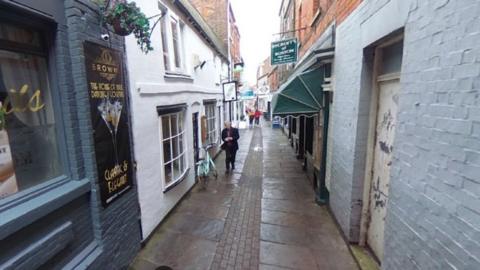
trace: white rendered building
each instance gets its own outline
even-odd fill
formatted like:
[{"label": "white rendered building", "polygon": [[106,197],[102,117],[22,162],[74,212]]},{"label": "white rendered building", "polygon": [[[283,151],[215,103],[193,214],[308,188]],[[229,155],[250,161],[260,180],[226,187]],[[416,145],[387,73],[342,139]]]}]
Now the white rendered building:
[{"label": "white rendered building", "polygon": [[[195,158],[198,148],[207,143],[220,143],[220,132],[223,127],[224,111],[222,88],[222,81],[228,78],[228,63],[227,50],[188,1],[136,0],[137,4],[148,17],[163,14],[150,21],[152,26],[159,17],[160,19],[151,36],[153,50],[146,55],[139,49],[133,36],[126,37],[126,44],[130,89],[131,118],[135,159],[137,164],[136,176],[141,213],[142,235],[144,239],[149,236],[156,227],[195,183]],[[210,154],[214,155],[219,151],[219,147]]]}]

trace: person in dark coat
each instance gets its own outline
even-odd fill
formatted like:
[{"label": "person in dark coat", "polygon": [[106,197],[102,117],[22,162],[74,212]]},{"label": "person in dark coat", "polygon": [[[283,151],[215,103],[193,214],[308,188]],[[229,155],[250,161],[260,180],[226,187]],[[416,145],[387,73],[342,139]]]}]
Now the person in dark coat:
[{"label": "person in dark coat", "polygon": [[222,131],[221,137],[223,142],[222,147],[223,151],[224,149],[226,153],[225,166],[226,164],[226,172],[224,173],[229,173],[230,168],[230,164],[233,171],[235,168],[235,161],[236,153],[239,147],[238,146],[238,139],[240,138],[238,129],[232,127],[230,122],[226,121],[228,122],[225,122],[225,127]]},{"label": "person in dark coat", "polygon": [[249,128],[253,127],[254,119],[254,111],[248,108],[246,111],[247,116],[248,114],[249,122]]}]

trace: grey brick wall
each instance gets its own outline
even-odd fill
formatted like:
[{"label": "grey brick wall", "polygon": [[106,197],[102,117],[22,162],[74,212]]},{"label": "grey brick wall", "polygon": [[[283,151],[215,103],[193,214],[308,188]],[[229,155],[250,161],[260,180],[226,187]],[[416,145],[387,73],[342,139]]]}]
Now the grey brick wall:
[{"label": "grey brick wall", "polygon": [[[337,28],[335,60],[335,92],[333,110],[333,152],[331,168],[332,178],[330,194],[331,209],[348,239],[353,242],[358,241],[360,224],[365,167],[368,115],[370,107],[371,69],[367,46],[376,40],[364,40],[374,35],[365,32],[379,32],[396,18],[390,17],[383,18],[386,25],[375,24],[369,29],[366,25],[390,3],[398,8],[399,14],[405,11],[403,20],[404,34],[404,51],[398,121],[394,146],[394,161],[392,167],[385,235],[385,253],[382,269],[478,269],[480,262],[480,21],[480,2],[476,0],[440,0],[419,1],[373,0],[366,1]],[[391,27],[392,31],[400,28]]]},{"label": "grey brick wall", "polygon": [[335,44],[335,85],[334,100],[331,111],[334,124],[332,126],[333,141],[331,173],[330,207],[348,240],[354,242],[358,241],[359,220],[352,221],[352,217],[360,214],[361,206],[357,201],[362,198],[363,186],[359,185],[359,173],[354,171],[359,159],[356,149],[357,135],[357,122],[360,111],[359,107],[361,87],[362,58],[361,39],[359,27],[360,14],[358,10],[351,14],[351,17],[338,27]]},{"label": "grey brick wall", "polygon": [[136,188],[131,190],[105,209],[101,206],[99,190],[98,190],[94,147],[91,131],[90,111],[85,70],[85,60],[83,54],[83,41],[90,41],[109,46],[120,51],[124,52],[124,39],[111,34],[110,42],[105,42],[100,39],[100,35],[106,31],[100,29],[98,7],[87,0],[65,0],[68,27],[69,29],[68,35],[73,83],[76,95],[75,103],[78,116],[78,123],[81,123],[79,132],[84,164],[85,176],[92,180],[92,188],[91,205],[95,238],[102,247],[102,254],[89,268],[94,269],[119,269],[127,266],[133,259],[140,247],[139,209]]},{"label": "grey brick wall", "polygon": [[388,207],[384,269],[478,269],[480,265],[480,135],[478,131],[480,114],[480,1],[418,1],[418,5],[410,14],[405,29],[405,42],[399,119],[394,148],[394,166],[391,174],[390,199]]},{"label": "grey brick wall", "polygon": [[[4,238],[0,238],[0,269],[7,265],[14,269],[60,269],[74,267],[96,269],[126,269],[140,248],[139,209],[136,188],[131,189],[105,209],[101,207],[94,151],[88,91],[85,73],[85,62],[83,48],[84,41],[92,41],[124,52],[124,40],[111,34],[111,42],[104,42],[99,36],[105,31],[100,28],[98,6],[87,0],[49,0],[40,5],[33,0],[19,0],[27,6],[34,4],[36,9],[56,10],[54,17],[57,23],[52,35],[50,57],[52,88],[58,95],[58,102],[56,110],[61,117],[55,119],[64,127],[66,173],[70,180],[56,188],[51,194],[63,194],[53,202],[24,214],[35,219],[22,222],[22,218],[12,222],[20,224],[18,229],[9,228],[10,233]],[[86,188],[77,188],[66,194],[61,193],[76,182],[89,184]],[[27,9],[18,14],[28,20]],[[53,239],[51,235],[59,228],[63,228]],[[34,201],[43,202],[51,198],[40,199],[36,197]],[[44,240],[56,239],[56,243],[49,243]],[[0,214],[8,208],[1,205]],[[28,256],[21,256],[26,250],[30,250]],[[19,209],[12,207],[13,211],[24,211],[25,208]],[[17,264],[10,264],[14,260],[18,260]],[[65,12],[59,15],[58,10]],[[21,10],[13,7],[12,10]]]}]

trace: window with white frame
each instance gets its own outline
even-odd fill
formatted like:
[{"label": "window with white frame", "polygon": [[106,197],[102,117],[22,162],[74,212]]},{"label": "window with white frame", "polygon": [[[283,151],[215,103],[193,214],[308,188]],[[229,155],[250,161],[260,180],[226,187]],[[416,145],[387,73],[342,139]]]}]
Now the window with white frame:
[{"label": "window with white frame", "polygon": [[177,72],[184,73],[185,71],[183,47],[183,33],[184,25],[174,13],[169,10],[164,6],[160,4],[160,8],[162,12],[163,16],[160,22],[161,26],[162,47],[165,70],[168,72]]},{"label": "window with white frame", "polygon": [[175,66],[176,69],[180,69],[182,68],[181,57],[180,28],[178,21],[172,17],[171,20],[172,41],[173,43],[173,54]]},{"label": "window with white frame", "polygon": [[[165,70],[170,70],[170,60],[168,47],[169,47],[167,26],[168,16],[164,15],[163,16],[161,20],[160,21],[161,37],[162,41],[162,48],[164,64]],[[163,15],[164,13],[165,15],[167,11],[167,10],[162,8],[161,10]]]},{"label": "window with white frame", "polygon": [[205,104],[205,112],[207,123],[207,141],[210,143],[215,143],[217,140],[216,120],[215,107],[215,103],[208,103],[210,104]]},{"label": "window with white frame", "polygon": [[187,171],[188,167],[186,156],[184,118],[185,111],[182,109],[181,111],[165,114],[160,116],[162,141],[164,175],[163,177],[164,191],[179,181],[182,180]]}]

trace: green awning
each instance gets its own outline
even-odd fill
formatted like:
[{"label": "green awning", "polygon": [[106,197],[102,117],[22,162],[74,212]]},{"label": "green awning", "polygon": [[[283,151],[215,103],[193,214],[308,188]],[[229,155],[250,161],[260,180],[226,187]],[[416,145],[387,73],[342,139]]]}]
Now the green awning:
[{"label": "green awning", "polygon": [[291,80],[283,85],[274,96],[272,100],[273,115],[285,116],[290,115],[303,115],[301,114],[309,115],[318,113],[322,109],[323,97],[323,92],[322,85],[324,82],[324,66],[301,73]]}]

